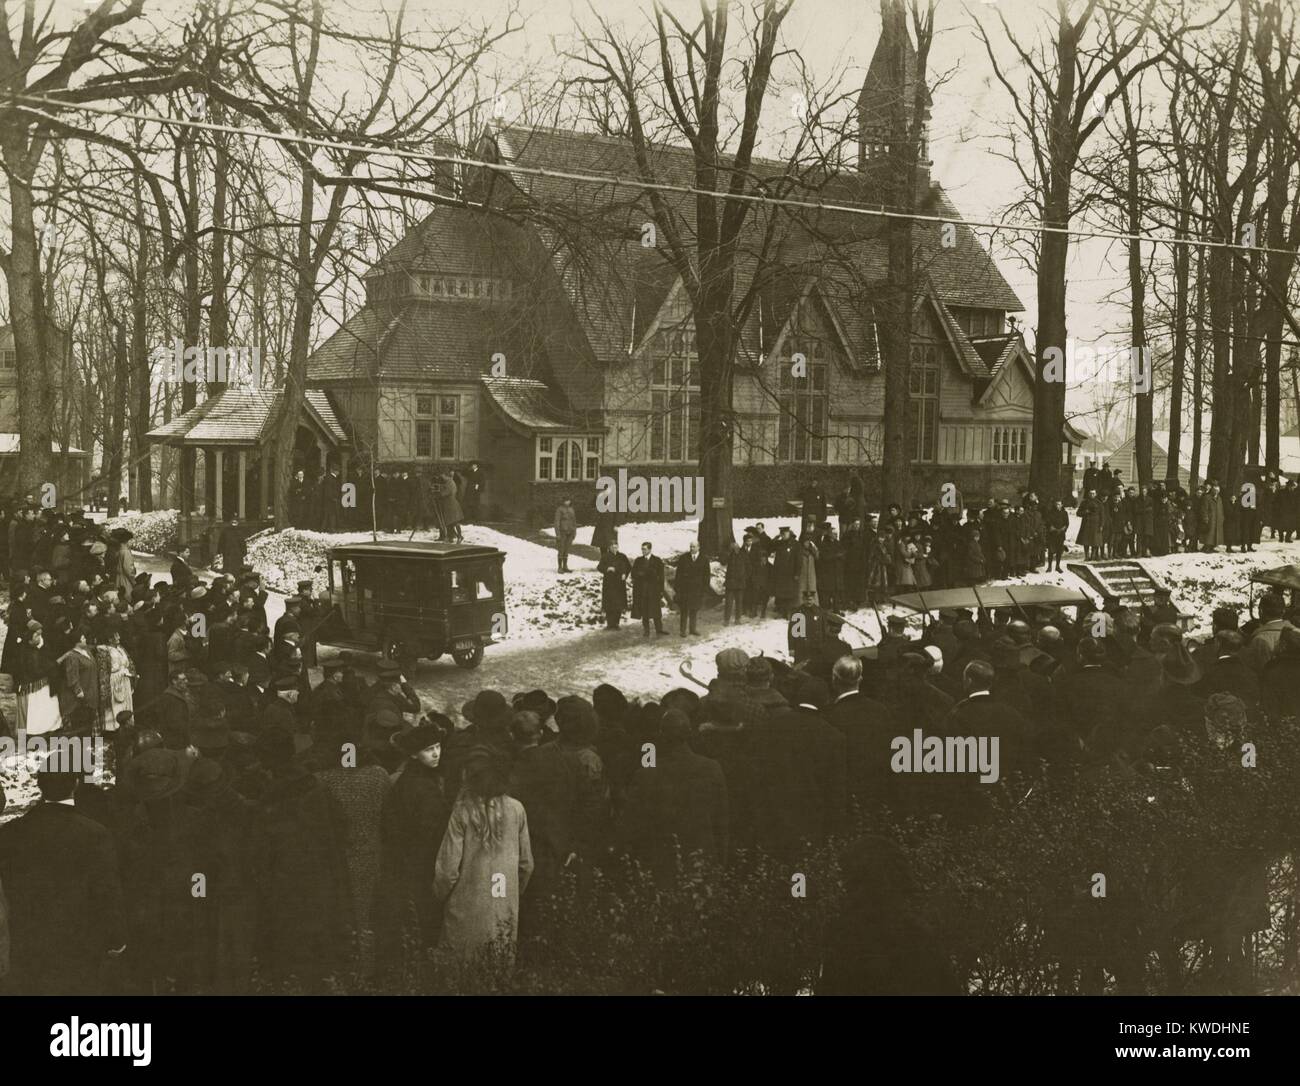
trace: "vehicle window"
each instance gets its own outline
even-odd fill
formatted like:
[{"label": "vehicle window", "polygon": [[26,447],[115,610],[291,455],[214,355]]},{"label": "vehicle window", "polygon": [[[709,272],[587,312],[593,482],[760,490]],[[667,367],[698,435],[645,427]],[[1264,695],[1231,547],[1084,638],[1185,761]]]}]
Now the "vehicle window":
[{"label": "vehicle window", "polygon": [[495,586],[496,572],[489,570],[462,570],[452,570],[450,575],[452,603],[463,603],[490,600],[498,596]]}]

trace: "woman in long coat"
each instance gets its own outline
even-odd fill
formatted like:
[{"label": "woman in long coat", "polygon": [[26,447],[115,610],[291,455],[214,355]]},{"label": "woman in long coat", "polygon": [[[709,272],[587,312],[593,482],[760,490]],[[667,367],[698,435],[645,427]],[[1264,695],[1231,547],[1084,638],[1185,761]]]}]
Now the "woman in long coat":
[{"label": "woman in long coat", "polygon": [[618,544],[618,514],[614,511],[603,511],[597,510],[594,515],[594,524],[591,545],[603,555],[610,544]]},{"label": "woman in long coat", "polygon": [[1169,553],[1170,547],[1169,502],[1163,486],[1157,483],[1151,489],[1151,551],[1154,556],[1163,556]]},{"label": "woman in long coat", "polygon": [[131,533],[123,529],[116,529],[110,534],[115,546],[108,557],[108,572],[121,599],[129,600],[135,585],[136,569],[133,553],[129,545]]},{"label": "woman in long coat", "polygon": [[894,584],[900,587],[911,587],[917,584],[914,568],[918,552],[915,542],[910,535],[900,534],[895,544],[894,559]]},{"label": "woman in long coat", "polygon": [[436,722],[428,722],[402,733],[392,742],[406,757],[384,799],[381,820],[382,865],[381,890],[378,907],[381,960],[394,962],[399,958],[402,932],[412,912],[424,946],[433,947],[438,941],[442,916],[434,897],[434,874],[439,850],[447,828],[454,796],[441,761],[443,744],[452,731],[450,720],[438,713]]},{"label": "woman in long coat", "polygon": [[105,733],[116,731],[118,727],[118,718],[121,712],[134,712],[133,684],[137,674],[127,650],[122,646],[120,630],[112,629],[96,648],[97,672],[100,686],[99,700],[102,728]]},{"label": "woman in long coat", "polygon": [[610,544],[599,560],[597,568],[602,577],[601,604],[608,629],[617,629],[628,607],[627,582],[631,572],[630,562],[626,555],[618,552],[616,541]]},{"label": "woman in long coat", "polygon": [[773,545],[769,584],[778,612],[785,616],[799,602],[800,559],[801,555],[799,543],[787,534],[782,534]]},{"label": "woman in long coat", "polygon": [[15,584],[6,620],[6,632],[3,649],[0,653],[0,672],[11,675],[16,675],[19,664],[20,650],[23,640],[23,634],[32,616],[28,596],[28,585],[24,582]]},{"label": "woman in long coat", "polygon": [[444,926],[438,950],[453,963],[469,964],[490,948],[500,952],[506,964],[512,964],[518,930],[519,902],[528,885],[534,866],[525,811],[521,803],[507,794],[508,774],[497,755],[483,747],[469,753],[464,766],[464,785],[456,801],[435,864],[434,895],[444,906]]},{"label": "woman in long coat", "polygon": [[1279,526],[1284,542],[1290,542],[1294,534],[1300,526],[1300,490],[1294,480],[1288,480],[1283,488],[1280,488],[1278,502],[1280,507],[1278,516]]},{"label": "woman in long coat", "polygon": [[1080,526],[1076,541],[1084,548],[1087,561],[1099,556],[1104,540],[1102,532],[1103,506],[1094,491],[1089,491],[1087,495],[1079,504],[1077,511],[1080,518]]},{"label": "woman in long coat", "polygon": [[1132,521],[1124,498],[1117,492],[1106,502],[1106,509],[1109,515],[1108,553],[1111,558],[1127,556],[1133,532]]},{"label": "woman in long coat", "polygon": [[816,602],[819,596],[816,562],[819,556],[818,546],[810,539],[805,539],[799,545],[798,586],[798,594],[795,602],[805,600],[810,593]]},{"label": "woman in long coat", "polygon": [[1199,509],[1200,541],[1202,549],[1212,551],[1224,543],[1224,513],[1222,500],[1217,484],[1210,482],[1201,496]]},{"label": "woman in long coat", "polygon": [[55,540],[51,549],[50,569],[54,576],[57,583],[64,584],[69,580],[72,572],[72,550],[67,530],[59,529],[55,536]]},{"label": "woman in long coat", "polygon": [[30,735],[44,734],[60,729],[62,721],[58,702],[51,689],[51,679],[57,672],[57,663],[46,646],[42,631],[38,625],[30,629],[19,651],[16,681],[18,727]]},{"label": "woman in long coat", "polygon": [[64,676],[58,694],[60,713],[65,720],[70,720],[74,709],[80,706],[86,706],[94,712],[96,721],[100,719],[99,689],[100,685],[95,651],[88,644],[88,630],[83,626],[74,633],[74,644],[57,659]]},{"label": "woman in long coat", "polygon": [[464,519],[464,514],[458,498],[455,480],[449,471],[436,475],[433,480],[432,493],[440,518],[439,522],[444,531],[444,538],[457,543],[464,538],[460,526]]}]

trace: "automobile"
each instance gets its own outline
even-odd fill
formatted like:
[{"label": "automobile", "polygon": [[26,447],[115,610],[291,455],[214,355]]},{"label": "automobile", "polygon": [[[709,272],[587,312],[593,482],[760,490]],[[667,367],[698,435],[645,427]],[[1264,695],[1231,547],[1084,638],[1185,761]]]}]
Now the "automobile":
[{"label": "automobile", "polygon": [[491,546],[425,541],[378,541],[339,545],[326,552],[330,609],[317,630],[316,642],[365,651],[378,651],[394,662],[412,664],[419,658],[434,660],[448,652],[459,667],[474,668],[482,662],[485,646],[503,638],[507,631],[503,575],[505,553]]}]

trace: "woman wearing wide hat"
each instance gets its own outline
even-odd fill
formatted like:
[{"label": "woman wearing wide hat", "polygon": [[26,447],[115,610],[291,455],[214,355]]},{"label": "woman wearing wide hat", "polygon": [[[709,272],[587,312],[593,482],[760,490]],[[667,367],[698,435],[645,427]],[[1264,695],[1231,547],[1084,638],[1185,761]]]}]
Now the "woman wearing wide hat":
[{"label": "woman wearing wide hat", "polygon": [[110,531],[109,538],[114,545],[106,561],[107,570],[121,598],[128,600],[135,585],[135,579],[137,572],[129,542],[134,537],[130,531],[119,527]]}]

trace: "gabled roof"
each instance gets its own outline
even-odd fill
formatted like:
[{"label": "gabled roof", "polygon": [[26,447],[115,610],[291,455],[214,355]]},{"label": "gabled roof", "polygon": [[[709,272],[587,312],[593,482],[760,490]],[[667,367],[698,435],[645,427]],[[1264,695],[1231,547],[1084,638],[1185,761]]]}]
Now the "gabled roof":
[{"label": "gabled roof", "polygon": [[960,366],[964,373],[973,380],[987,380],[991,375],[989,369],[984,360],[975,350],[967,336],[955,319],[947,305],[931,290],[929,297]]},{"label": "gabled roof", "polygon": [[[224,389],[168,423],[149,432],[146,437],[157,443],[191,446],[214,445],[254,446],[262,443],[274,424],[283,393],[279,390],[254,389],[245,387],[233,387]],[[308,389],[305,394],[304,413],[336,447],[348,444],[348,438],[324,392]]]},{"label": "gabled roof", "polygon": [[972,348],[979,356],[989,370],[989,377],[982,387],[977,388],[978,403],[985,403],[1013,365],[1017,362],[1031,386],[1036,380],[1034,360],[1024,342],[1022,334],[1018,330],[991,337],[981,337],[970,341]]},{"label": "gabled roof", "polygon": [[534,379],[489,376],[482,379],[490,403],[514,429],[529,433],[563,432],[599,434],[605,431],[604,426],[591,426],[557,403],[544,383]]},{"label": "gabled roof", "polygon": [[372,375],[376,361],[398,319],[395,312],[382,312],[376,308],[365,306],[345,321],[308,359],[307,377],[314,381],[350,380]]},{"label": "gabled roof", "polygon": [[[635,185],[614,180],[641,175],[628,140],[567,130],[509,127],[491,134],[489,150],[505,162],[548,172],[512,174],[513,187],[498,177],[491,185],[494,205],[554,224],[540,228],[553,262],[564,277],[571,300],[581,297],[595,357],[608,359],[627,350],[635,307],[637,327],[644,327],[646,309],[662,303],[676,275],[664,275],[666,239],[656,237],[654,246],[642,245],[642,228],[652,220],[647,195]],[[756,159],[751,168],[756,178],[791,197],[831,206],[795,213],[758,205],[748,214],[740,248],[748,260],[746,285],[759,272],[751,258],[763,249],[763,231],[774,229],[770,261],[844,280],[845,293],[860,294],[863,283],[882,282],[888,277],[888,243],[880,217],[833,209],[847,204],[878,205],[880,194],[871,180],[851,171],[827,177],[791,177],[788,163]],[[914,233],[917,275],[927,277],[945,304],[1022,311],[1024,307],[970,228],[956,224],[955,245],[946,247],[938,224],[921,224]],[[690,148],[654,143],[647,155],[656,182],[689,187],[695,183],[695,166]],[[687,246],[695,240],[696,199],[688,193],[662,192],[658,196],[674,211]],[[937,184],[922,200],[923,211],[957,221],[961,215]],[[611,178],[607,185],[594,184],[559,175],[576,173]],[[728,177],[723,162],[721,185]]]},{"label": "gabled roof", "polygon": [[501,216],[486,215],[469,208],[453,206],[437,206],[376,261],[366,274],[366,279],[395,270],[419,271],[510,278],[519,272],[518,260],[522,245],[521,226]]},{"label": "gabled roof", "polygon": [[492,367],[494,356],[504,355],[511,370],[539,354],[526,308],[474,300],[410,299],[399,303],[365,306],[334,333],[309,359],[306,375],[311,383],[350,380],[446,380],[475,381]]}]

